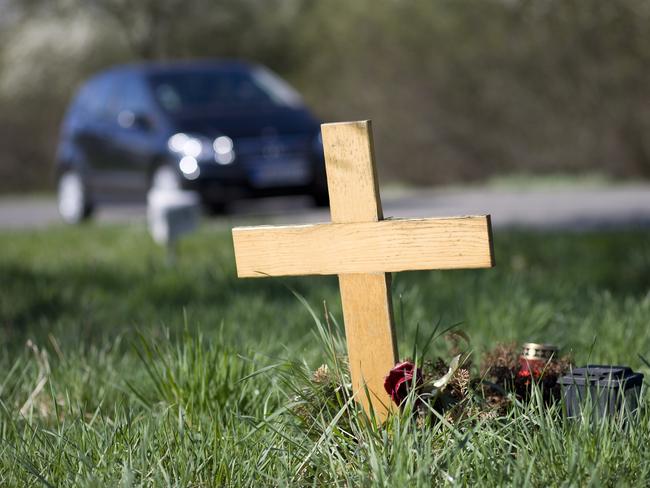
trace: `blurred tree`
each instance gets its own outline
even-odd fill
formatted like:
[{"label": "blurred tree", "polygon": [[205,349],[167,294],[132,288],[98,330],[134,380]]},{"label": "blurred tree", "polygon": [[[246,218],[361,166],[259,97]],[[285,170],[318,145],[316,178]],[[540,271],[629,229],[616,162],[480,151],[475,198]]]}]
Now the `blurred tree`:
[{"label": "blurred tree", "polygon": [[183,7],[186,2],[182,0],[142,0],[135,2],[128,0],[91,0],[87,2],[80,0],[80,5],[89,4],[97,10],[99,14],[104,14],[111,18],[120,29],[130,49],[137,58],[145,60],[150,59],[162,59],[169,50],[169,39],[175,25],[181,24],[178,20],[179,16],[185,17],[186,12]]}]

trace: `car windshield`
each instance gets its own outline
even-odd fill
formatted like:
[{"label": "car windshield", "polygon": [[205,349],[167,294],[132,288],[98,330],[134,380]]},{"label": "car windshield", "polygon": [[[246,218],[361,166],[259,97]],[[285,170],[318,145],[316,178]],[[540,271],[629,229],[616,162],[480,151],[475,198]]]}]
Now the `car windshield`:
[{"label": "car windshield", "polygon": [[268,70],[261,68],[249,70],[227,71],[211,69],[172,72],[153,74],[149,78],[156,101],[165,110],[172,113],[192,111],[215,107],[230,108],[267,106],[294,107],[301,105],[301,99],[297,92],[286,83]]}]

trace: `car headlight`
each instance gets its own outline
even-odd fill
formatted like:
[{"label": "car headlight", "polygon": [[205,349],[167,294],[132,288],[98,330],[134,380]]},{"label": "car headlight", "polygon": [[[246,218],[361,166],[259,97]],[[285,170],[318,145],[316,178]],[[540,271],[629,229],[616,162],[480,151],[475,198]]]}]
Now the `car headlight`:
[{"label": "car headlight", "polygon": [[219,136],[213,141],[204,136],[184,133],[176,133],[169,138],[168,143],[168,148],[172,152],[180,155],[186,162],[183,166],[188,167],[193,166],[188,163],[186,158],[191,158],[197,161],[208,161],[212,160],[221,165],[226,165],[232,163],[235,159],[235,154],[233,142],[228,136]]},{"label": "car headlight", "polygon": [[179,162],[179,168],[186,178],[192,180],[197,178],[200,174],[200,169],[197,161],[194,157],[190,156],[183,156]]},{"label": "car headlight", "polygon": [[215,139],[213,143],[214,157],[216,162],[220,164],[224,165],[232,163],[235,157],[233,141],[227,136],[220,136]]}]

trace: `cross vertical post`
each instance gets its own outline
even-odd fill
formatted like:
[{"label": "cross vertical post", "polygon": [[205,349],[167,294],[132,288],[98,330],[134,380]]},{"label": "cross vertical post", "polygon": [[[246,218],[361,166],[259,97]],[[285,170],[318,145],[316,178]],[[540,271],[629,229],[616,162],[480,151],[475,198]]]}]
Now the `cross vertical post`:
[{"label": "cross vertical post", "polygon": [[[376,415],[383,419],[393,403],[383,387],[384,377],[397,361],[398,357],[395,335],[390,287],[390,274],[380,273],[344,273],[338,275],[344,319],[350,370],[353,390],[367,412],[371,403]],[[335,223],[349,223],[370,222],[384,220],[376,174],[371,126],[370,120],[352,123],[322,124],[322,135],[329,192],[331,221]]]}]

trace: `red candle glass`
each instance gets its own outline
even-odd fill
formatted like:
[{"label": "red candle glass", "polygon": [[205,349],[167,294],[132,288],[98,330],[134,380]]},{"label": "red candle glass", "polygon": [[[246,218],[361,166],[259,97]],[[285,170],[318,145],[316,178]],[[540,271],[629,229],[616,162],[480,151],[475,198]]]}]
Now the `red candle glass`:
[{"label": "red candle glass", "polygon": [[522,352],[519,358],[520,374],[529,375],[537,378],[543,371],[546,365],[552,358],[557,356],[558,348],[552,344],[525,343],[522,348]]}]

